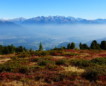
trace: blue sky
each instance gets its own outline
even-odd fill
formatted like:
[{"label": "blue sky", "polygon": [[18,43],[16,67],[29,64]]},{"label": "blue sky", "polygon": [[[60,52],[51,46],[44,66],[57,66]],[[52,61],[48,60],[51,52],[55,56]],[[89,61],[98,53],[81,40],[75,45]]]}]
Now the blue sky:
[{"label": "blue sky", "polygon": [[102,18],[106,18],[106,0],[0,0],[0,18],[11,18],[22,17],[29,18],[39,16],[57,16],[55,15],[64,16],[70,16],[83,18],[90,19]]}]

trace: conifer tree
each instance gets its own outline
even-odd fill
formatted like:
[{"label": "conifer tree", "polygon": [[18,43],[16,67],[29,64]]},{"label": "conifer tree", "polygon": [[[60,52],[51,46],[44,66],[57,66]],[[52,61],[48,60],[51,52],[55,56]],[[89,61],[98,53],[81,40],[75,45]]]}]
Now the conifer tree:
[{"label": "conifer tree", "polygon": [[41,42],[39,45],[39,51],[42,51],[43,50],[43,46]]},{"label": "conifer tree", "polygon": [[87,44],[84,44],[80,43],[79,45],[80,49],[89,49],[89,48]]},{"label": "conifer tree", "polygon": [[96,40],[92,41],[90,48],[93,49],[100,49],[100,45],[98,44]]},{"label": "conifer tree", "polygon": [[106,50],[106,41],[102,41],[100,45],[101,49],[102,49]]},{"label": "conifer tree", "polygon": [[75,43],[73,41],[70,46],[70,49],[74,49],[75,47]]},{"label": "conifer tree", "polygon": [[67,45],[67,49],[70,49],[71,44],[70,43]]}]

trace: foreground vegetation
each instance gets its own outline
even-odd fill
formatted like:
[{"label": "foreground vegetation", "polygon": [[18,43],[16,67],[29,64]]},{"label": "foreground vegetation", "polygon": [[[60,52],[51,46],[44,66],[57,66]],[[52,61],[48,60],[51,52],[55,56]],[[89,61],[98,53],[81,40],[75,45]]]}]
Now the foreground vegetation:
[{"label": "foreground vegetation", "polygon": [[[3,52],[1,53],[0,58],[0,86],[106,86],[106,50],[104,49],[74,49],[76,48],[70,49],[69,46],[70,46],[69,43],[67,48],[56,48],[51,50],[45,51],[43,51],[43,47],[41,43],[38,50],[36,51],[32,50],[28,50],[23,47],[17,47],[17,48],[12,45],[10,47],[8,46],[1,46],[1,51],[7,49],[9,53],[4,54]],[[71,44],[71,48],[75,45],[73,44],[75,43]]]}]

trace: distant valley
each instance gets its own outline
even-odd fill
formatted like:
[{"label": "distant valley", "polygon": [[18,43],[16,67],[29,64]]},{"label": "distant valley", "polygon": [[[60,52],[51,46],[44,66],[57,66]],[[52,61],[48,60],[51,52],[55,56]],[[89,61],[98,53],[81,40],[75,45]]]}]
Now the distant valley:
[{"label": "distant valley", "polygon": [[62,44],[69,43],[67,42],[71,42],[80,43],[78,42],[88,43],[88,45],[90,41],[96,39],[94,40],[98,40],[99,42],[103,39],[104,40],[106,40],[106,19],[102,19],[90,20],[79,18],[70,17],[58,16],[52,16],[46,17],[43,16],[39,17],[31,18],[27,19],[23,18],[9,19],[8,20],[0,19],[0,44],[4,45],[13,44],[16,46],[22,45],[28,48],[37,49],[40,42],[43,44],[45,49],[50,49],[56,46],[60,46]]}]

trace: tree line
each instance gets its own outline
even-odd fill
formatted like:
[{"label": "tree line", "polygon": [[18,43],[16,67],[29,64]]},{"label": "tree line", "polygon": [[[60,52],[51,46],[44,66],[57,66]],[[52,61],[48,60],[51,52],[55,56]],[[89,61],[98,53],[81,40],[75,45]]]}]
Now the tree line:
[{"label": "tree line", "polygon": [[[106,50],[106,41],[101,41],[101,43],[99,43],[95,40],[93,40],[90,45],[89,47],[85,42],[84,44],[80,43],[79,46],[80,49],[101,49]],[[74,42],[71,42],[73,43],[69,43],[67,46],[67,49],[75,49],[76,47]]]},{"label": "tree line", "polygon": [[0,54],[5,54],[16,53],[26,51],[28,50],[26,48],[22,46],[16,47],[14,45],[10,45],[6,46],[0,45]]},{"label": "tree line", "polygon": [[[10,45],[6,46],[0,45],[0,54],[6,54],[17,53],[26,51],[30,51],[30,50],[25,48],[26,47],[21,46],[15,47],[14,45]],[[79,49],[99,49],[100,50],[101,49],[106,50],[106,41],[101,41],[101,43],[99,43],[95,40],[91,42],[90,46],[88,46],[85,42],[84,44],[82,43],[79,44]],[[67,43],[67,47],[55,48],[53,49],[75,49],[76,48],[76,44],[73,42],[68,44]],[[41,42],[39,45],[39,47],[38,51],[43,51],[43,49],[44,51],[43,46]],[[35,51],[33,50],[32,50],[31,51]]]}]

